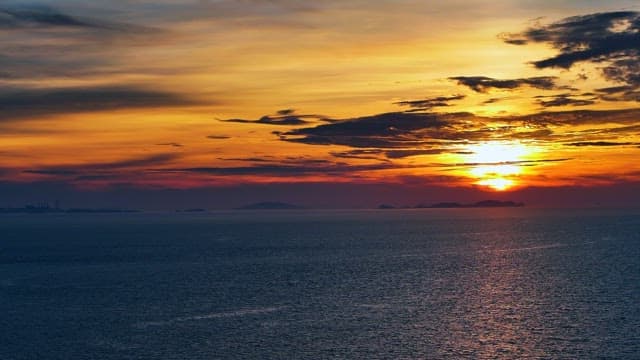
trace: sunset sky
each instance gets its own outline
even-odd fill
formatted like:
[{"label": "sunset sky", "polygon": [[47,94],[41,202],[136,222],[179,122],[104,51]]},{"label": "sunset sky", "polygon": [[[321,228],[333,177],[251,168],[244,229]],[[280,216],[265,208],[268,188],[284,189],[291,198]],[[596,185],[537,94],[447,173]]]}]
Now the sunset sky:
[{"label": "sunset sky", "polygon": [[58,199],[70,205],[169,208],[184,206],[223,208],[254,201],[280,200],[321,207],[363,207],[385,202],[398,205],[493,198],[524,201],[536,205],[632,205],[640,199],[640,5],[638,1],[466,0],[433,1],[333,0],[309,2],[289,0],[244,0],[0,1],[0,207]]}]

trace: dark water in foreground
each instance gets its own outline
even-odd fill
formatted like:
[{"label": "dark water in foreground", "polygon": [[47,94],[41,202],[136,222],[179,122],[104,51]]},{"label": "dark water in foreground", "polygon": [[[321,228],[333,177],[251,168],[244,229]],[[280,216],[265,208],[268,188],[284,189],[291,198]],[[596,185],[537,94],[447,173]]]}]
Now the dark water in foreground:
[{"label": "dark water in foreground", "polygon": [[198,214],[28,215],[0,216],[0,359],[293,359],[548,358],[640,358],[640,210],[540,210],[526,209],[478,209],[367,211],[237,212]]}]

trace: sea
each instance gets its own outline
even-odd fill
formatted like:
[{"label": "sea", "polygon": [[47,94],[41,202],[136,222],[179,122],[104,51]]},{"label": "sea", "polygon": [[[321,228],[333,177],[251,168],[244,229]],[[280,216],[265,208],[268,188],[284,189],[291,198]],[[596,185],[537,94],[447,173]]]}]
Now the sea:
[{"label": "sea", "polygon": [[640,359],[640,209],[599,209],[468,208],[462,209],[217,211],[198,213],[37,214],[5,214],[0,216],[0,360],[75,359]]}]

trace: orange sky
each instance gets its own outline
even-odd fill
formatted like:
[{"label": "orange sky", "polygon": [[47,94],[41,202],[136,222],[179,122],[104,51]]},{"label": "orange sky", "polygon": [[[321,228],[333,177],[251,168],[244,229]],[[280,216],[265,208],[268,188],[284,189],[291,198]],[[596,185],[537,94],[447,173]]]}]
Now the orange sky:
[{"label": "orange sky", "polygon": [[512,191],[535,187],[595,186],[640,181],[640,96],[639,59],[640,6],[634,1],[447,1],[329,1],[310,4],[286,0],[256,1],[118,1],[97,5],[68,0],[25,4],[21,1],[0,1],[0,110],[0,181],[7,183],[64,183],[78,189],[102,190],[115,187],[184,189],[271,183],[404,183],[409,179],[433,186],[476,188],[492,191]]}]

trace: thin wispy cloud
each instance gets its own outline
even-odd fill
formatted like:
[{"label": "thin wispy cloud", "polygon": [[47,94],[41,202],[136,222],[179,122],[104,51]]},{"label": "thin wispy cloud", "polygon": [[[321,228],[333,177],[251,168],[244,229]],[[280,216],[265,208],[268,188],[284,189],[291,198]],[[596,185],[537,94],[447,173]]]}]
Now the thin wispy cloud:
[{"label": "thin wispy cloud", "polygon": [[38,117],[87,112],[95,112],[125,109],[158,108],[199,105],[203,103],[175,93],[146,89],[134,86],[107,86],[105,87],[82,87],[31,89],[14,89],[0,90],[0,120],[15,120]]},{"label": "thin wispy cloud", "polygon": [[324,116],[312,114],[297,114],[294,109],[285,109],[283,110],[279,110],[275,115],[266,115],[256,120],[244,119],[227,119],[219,120],[224,122],[247,123],[270,125],[281,125],[288,126],[303,125],[315,122],[330,122],[333,120]]},{"label": "thin wispy cloud", "polygon": [[458,94],[457,95],[447,96],[442,96],[424,99],[418,100],[408,100],[396,102],[393,104],[404,106],[411,108],[407,111],[424,111],[439,107],[446,107],[451,106],[451,102],[464,99],[467,96]]}]

